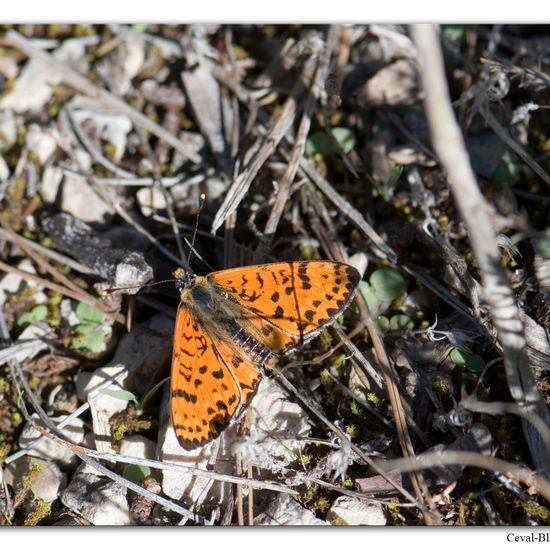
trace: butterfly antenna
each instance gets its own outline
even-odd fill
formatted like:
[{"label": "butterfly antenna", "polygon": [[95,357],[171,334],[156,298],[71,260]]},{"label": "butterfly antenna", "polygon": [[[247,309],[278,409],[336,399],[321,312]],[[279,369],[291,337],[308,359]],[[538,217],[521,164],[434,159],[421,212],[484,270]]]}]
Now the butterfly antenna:
[{"label": "butterfly antenna", "polygon": [[198,255],[194,248],[196,237],[198,231],[199,219],[200,213],[205,203],[206,199],[206,195],[203,191],[199,196],[199,201],[198,208],[196,216],[195,225],[190,246],[190,250],[189,261],[190,263],[191,255],[194,254],[198,257]]},{"label": "butterfly antenna", "polygon": [[106,289],[103,289],[98,293],[102,296],[106,296],[122,290],[141,289],[161,284],[172,283],[174,282],[174,279],[169,279],[165,280],[157,281],[151,283],[140,285],[136,285],[121,287],[114,287]]},{"label": "butterfly antenna", "polygon": [[206,201],[206,195],[204,192],[199,195],[199,201],[194,230],[191,243],[186,239],[186,241],[190,248],[190,251],[188,261],[189,265],[193,254],[201,261],[211,270],[214,270],[206,261],[197,251],[194,246],[198,230],[199,220],[199,216],[202,209]]}]

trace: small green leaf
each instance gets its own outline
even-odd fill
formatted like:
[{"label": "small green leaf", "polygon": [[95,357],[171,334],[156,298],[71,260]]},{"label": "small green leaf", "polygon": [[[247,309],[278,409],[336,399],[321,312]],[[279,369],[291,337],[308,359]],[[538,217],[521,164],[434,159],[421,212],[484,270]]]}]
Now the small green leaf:
[{"label": "small green leaf", "polygon": [[462,351],[457,348],[455,348],[451,351],[450,356],[450,358],[453,363],[458,366],[462,366],[466,365],[468,354]]},{"label": "small green leaf", "polygon": [[104,332],[98,326],[85,324],[76,326],[76,335],[73,339],[72,343],[74,348],[77,350],[85,349],[97,353],[103,349],[104,341]]},{"label": "small green leaf", "polygon": [[477,355],[472,355],[468,357],[465,367],[468,370],[475,373],[481,373],[485,369],[486,365],[485,361],[481,356]]},{"label": "small green leaf", "polygon": [[442,25],[442,33],[445,38],[450,41],[459,44],[463,44],[465,40],[466,34],[466,25],[452,24],[447,25]]},{"label": "small green leaf", "polygon": [[252,197],[253,202],[260,205],[265,203],[267,199],[266,199],[265,195],[264,195],[260,193],[254,193]]},{"label": "small green leaf", "polygon": [[390,328],[390,322],[388,318],[384,316],[380,315],[374,322],[374,324],[376,331],[380,334],[384,334],[388,332]]},{"label": "small green leaf", "polygon": [[309,136],[306,142],[304,152],[306,157],[312,157],[317,154],[318,154],[324,157],[328,156],[334,152],[334,148],[332,143],[328,136],[323,132],[315,132]]},{"label": "small green leaf", "polygon": [[367,303],[368,309],[372,312],[376,312],[380,303],[380,299],[371,285],[367,281],[361,280],[359,284],[359,290],[363,295]]},{"label": "small green leaf", "polygon": [[511,186],[518,182],[521,177],[521,165],[510,162],[511,161],[501,160],[494,172],[494,179],[497,181],[505,184]]},{"label": "small green leaf", "polygon": [[138,402],[136,397],[133,393],[126,390],[118,389],[103,388],[99,390],[98,389],[98,393],[110,396],[111,397],[125,401],[132,401],[137,404]]},{"label": "small green leaf", "polygon": [[386,185],[387,188],[392,189],[395,185],[399,179],[403,171],[404,167],[403,165],[396,165],[391,172],[389,176],[388,181]]},{"label": "small green leaf", "polygon": [[[305,147],[305,156],[311,157],[317,154],[326,157],[335,154],[337,151],[334,144],[328,135],[324,132],[315,132],[308,137]],[[356,144],[356,140],[354,134],[350,129],[343,127],[336,127],[331,130],[332,136],[346,154],[353,150]]]},{"label": "small green leaf", "polygon": [[133,482],[139,485],[141,485],[145,479],[151,477],[151,471],[150,467],[133,464],[126,464],[123,469],[123,477],[128,480]]},{"label": "small green leaf", "polygon": [[486,366],[486,363],[482,357],[478,355],[471,355],[456,348],[450,352],[450,357],[454,364],[458,366],[464,366],[468,370],[475,373],[481,373]]},{"label": "small green leaf", "polygon": [[353,150],[356,144],[355,136],[351,130],[347,128],[343,127],[334,127],[332,131],[333,136],[342,149],[346,154]]},{"label": "small green leaf", "polygon": [[390,320],[390,331],[399,331],[414,330],[414,322],[406,315],[402,314],[398,314],[393,316]]},{"label": "small green leaf", "polygon": [[76,308],[76,314],[79,319],[83,323],[87,323],[98,324],[102,323],[106,315],[101,311],[83,302],[79,302]]},{"label": "small green leaf", "polygon": [[384,268],[374,271],[370,276],[369,280],[377,295],[381,301],[392,301],[403,294],[406,286],[406,281],[404,276],[398,270],[391,268]]},{"label": "small green leaf", "polygon": [[42,304],[34,306],[31,310],[20,315],[17,320],[17,325],[20,326],[36,323],[45,319],[48,313],[48,307]]}]

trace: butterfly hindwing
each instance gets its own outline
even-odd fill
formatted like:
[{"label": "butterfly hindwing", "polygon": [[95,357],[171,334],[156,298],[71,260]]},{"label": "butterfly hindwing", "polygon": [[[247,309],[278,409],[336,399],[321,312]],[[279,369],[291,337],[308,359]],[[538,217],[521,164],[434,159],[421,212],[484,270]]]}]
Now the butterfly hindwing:
[{"label": "butterfly hindwing", "polygon": [[230,422],[235,415],[247,405],[254,393],[260,378],[260,374],[256,366],[236,347],[217,339],[202,328],[199,321],[194,319],[184,304],[180,304],[176,320],[171,380],[171,399],[172,421],[177,438],[182,447],[188,450],[198,447],[217,437]]}]

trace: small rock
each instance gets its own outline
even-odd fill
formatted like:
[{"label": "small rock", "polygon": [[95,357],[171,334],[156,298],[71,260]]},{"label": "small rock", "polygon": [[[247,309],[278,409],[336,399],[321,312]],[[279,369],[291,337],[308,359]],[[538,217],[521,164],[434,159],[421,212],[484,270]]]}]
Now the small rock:
[{"label": "small rock", "polygon": [[254,518],[254,525],[279,525],[296,526],[313,525],[317,526],[330,524],[315,517],[313,513],[299,505],[290,495],[284,494],[279,494],[268,506],[264,511]]},{"label": "small rock", "polygon": [[[16,113],[31,112],[43,112],[45,104],[51,99],[53,87],[60,82],[63,77],[50,68],[49,64],[37,59],[31,59],[24,66],[11,89],[0,101],[0,109],[13,109]],[[82,74],[87,74],[89,64],[85,49],[89,44],[97,42],[97,37],[83,37],[81,38],[69,39],[62,41],[61,45],[53,52],[53,56],[59,60],[66,63]]]},{"label": "small rock", "polygon": [[4,182],[8,179],[10,175],[10,171],[8,165],[3,156],[0,155],[0,183]]},{"label": "small rock", "polygon": [[466,145],[474,171],[480,176],[488,179],[492,179],[498,166],[500,165],[507,150],[507,147],[499,136],[491,131],[479,134],[467,136]]},{"label": "small rock", "polygon": [[165,197],[161,190],[156,187],[155,188],[147,187],[143,187],[137,191],[136,196],[141,212],[145,217],[149,217],[157,211],[165,209],[167,205]]},{"label": "small rock", "polygon": [[[190,152],[189,157],[200,155],[201,152],[206,145],[205,139],[200,133],[196,132],[183,131],[179,134],[179,138]],[[180,152],[175,151],[170,168],[170,173],[177,173],[188,157],[184,157]]]},{"label": "small rock", "polygon": [[387,525],[386,517],[381,505],[356,498],[346,496],[342,496],[335,501],[328,512],[327,519],[334,525]]},{"label": "small rock", "polygon": [[366,254],[362,252],[358,252],[353,255],[349,258],[349,263],[357,269],[362,276],[364,275],[367,269],[368,265],[368,258]]},{"label": "small rock", "polygon": [[10,92],[4,96],[0,102],[0,109],[11,109],[17,113],[22,113],[27,111],[36,112],[42,109],[51,97],[53,86],[60,82],[61,76],[56,74],[52,71],[42,62],[38,60],[30,60],[25,65],[15,82]]},{"label": "small rock", "polygon": [[[113,359],[109,364],[90,373],[81,373],[74,378],[79,398],[89,402],[92,416],[97,449],[106,452],[112,451],[109,420],[113,415],[126,409],[129,400],[120,397],[114,397],[103,390],[124,390],[140,394],[150,388],[160,376],[162,367],[168,358],[171,351],[171,340],[163,335],[153,335],[148,331],[136,329],[122,338]],[[153,327],[158,332],[168,332],[173,325],[173,321],[163,315],[156,315],[145,325]]]},{"label": "small rock", "polygon": [[17,122],[13,111],[6,109],[0,111],[0,134],[3,138],[0,142],[0,150],[8,150],[15,144],[17,137]]},{"label": "small rock", "polygon": [[[63,468],[69,468],[74,466],[78,462],[78,458],[74,454],[69,448],[43,436],[40,441],[28,451],[27,455],[46,459],[57,463]],[[73,418],[68,424],[61,429],[69,440],[77,444],[83,443],[84,439],[84,424],[82,420],[78,418]],[[19,439],[19,444],[21,448],[25,448],[33,442],[42,436],[29,422],[23,429]],[[55,418],[54,420],[59,422],[68,416],[66,414]],[[37,415],[32,416],[38,419]]]},{"label": "small rock", "polygon": [[[219,443],[215,441],[209,443],[202,447],[188,452],[182,448],[176,438],[170,416],[168,396],[169,392],[167,388],[164,393],[161,405],[161,413],[158,444],[158,455],[160,460],[206,470],[216,453]],[[168,470],[162,470],[162,489],[164,494],[173,499],[183,499],[196,505],[202,503],[206,497],[212,482],[210,478]]]},{"label": "small rock", "polygon": [[54,131],[42,128],[36,124],[30,124],[26,137],[26,145],[29,151],[34,153],[37,157],[41,165],[45,164],[55,152],[57,147],[56,132]]},{"label": "small rock", "polygon": [[105,217],[111,213],[111,207],[98,196],[92,189],[85,179],[68,172],[64,173],[57,167],[50,166],[45,170],[39,187],[40,193],[45,202],[52,203],[56,202],[62,180],[61,201],[60,210],[64,211],[85,222],[103,222]]},{"label": "small rock", "polygon": [[[8,297],[13,294],[20,294],[29,284],[20,275],[13,273],[5,273],[0,279],[0,304],[4,304]],[[23,259],[15,266],[20,270],[32,274],[36,274],[36,271],[32,263],[27,259]],[[33,282],[32,285],[38,289],[33,295],[34,303],[43,303],[47,302],[47,297],[42,291],[43,287],[40,286]]]},{"label": "small rock", "polygon": [[61,321],[65,327],[73,327],[78,326],[82,322],[76,314],[76,306],[73,300],[66,298],[61,301],[59,309],[60,313]]},{"label": "small rock", "polygon": [[128,456],[132,456],[138,458],[142,458],[151,460],[156,458],[156,443],[140,435],[133,435],[124,438],[121,442],[120,447],[120,454]]},{"label": "small rock", "polygon": [[296,459],[304,445],[304,441],[309,435],[311,431],[309,417],[299,405],[289,400],[278,384],[270,379],[264,378],[261,382],[249,408],[250,435],[245,437],[237,435],[237,424],[224,432],[223,437],[223,448],[226,458],[237,456],[250,461],[256,466],[273,471],[283,468]]},{"label": "small rock", "polygon": [[28,326],[27,326],[19,336],[17,340],[18,344],[24,344],[24,347],[11,356],[12,358],[20,362],[33,358],[41,351],[48,348],[47,342],[41,339],[51,333],[52,329],[45,323],[39,322]]},{"label": "small rock", "polygon": [[94,130],[105,142],[113,146],[113,163],[118,164],[122,158],[126,149],[127,139],[127,135],[132,129],[132,124],[128,117],[124,115],[114,113],[97,111],[86,108],[76,108],[72,111],[72,115],[78,125],[84,126],[86,122],[93,121]]},{"label": "small rock", "polygon": [[379,107],[385,105],[393,106],[404,105],[410,105],[416,103],[420,97],[420,90],[418,76],[418,69],[416,63],[410,59],[400,59],[382,68],[366,82],[358,94],[358,101],[361,106]]},{"label": "small rock", "polygon": [[3,56],[0,60],[0,73],[8,79],[12,80],[16,78],[18,73],[18,65],[15,59],[11,57]]},{"label": "small rock", "polygon": [[52,462],[38,458],[28,456],[24,456],[8,466],[6,470],[6,482],[13,487],[14,494],[19,493],[23,488],[26,480],[31,480],[30,489],[34,495],[34,499],[41,499],[50,504],[58,498],[60,488],[66,484],[66,474],[62,473],[58,466]]},{"label": "small rock", "polygon": [[84,464],[77,471],[67,487],[61,494],[61,500],[66,507],[81,516],[92,524],[98,526],[123,525],[130,525],[131,521],[128,503],[126,496],[126,488],[107,478],[94,474],[94,470]]}]

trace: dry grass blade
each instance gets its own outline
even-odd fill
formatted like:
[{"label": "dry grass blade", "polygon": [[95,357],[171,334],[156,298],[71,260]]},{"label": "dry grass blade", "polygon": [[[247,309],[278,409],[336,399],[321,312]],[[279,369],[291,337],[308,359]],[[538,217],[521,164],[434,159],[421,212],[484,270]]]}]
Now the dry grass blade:
[{"label": "dry grass blade", "polygon": [[383,463],[377,461],[377,465],[385,471],[395,470],[404,471],[410,471],[433,468],[437,466],[458,464],[471,466],[492,471],[505,473],[514,478],[550,502],[550,483],[546,480],[544,475],[536,473],[531,470],[498,458],[486,456],[477,453],[465,451],[447,451],[443,453],[429,453],[416,457],[414,461],[406,459],[395,459]]},{"label": "dry grass blade", "polygon": [[105,107],[110,108],[129,117],[135,124],[141,126],[153,134],[167,142],[185,158],[189,158],[192,162],[200,163],[200,157],[190,153],[184,143],[144,115],[138,112],[114,95],[98,87],[90,81],[53,57],[34,46],[30,41],[11,29],[6,36],[10,43],[31,58],[39,60],[54,71],[60,74],[66,84],[83,94],[97,101]]},{"label": "dry grass blade", "polygon": [[319,51],[310,56],[304,67],[302,75],[288,97],[276,119],[271,124],[269,129],[264,137],[260,138],[255,146],[259,149],[236,178],[229,190],[213,221],[212,228],[213,234],[221,226],[229,215],[236,210],[249,188],[252,181],[256,176],[261,168],[274,151],[294,121],[299,105],[299,101],[305,90],[311,86],[313,75],[317,65]]},{"label": "dry grass blade", "polygon": [[332,26],[329,31],[327,38],[327,48],[322,52],[313,81],[304,104],[303,113],[287,168],[279,185],[271,212],[265,226],[264,234],[265,238],[260,244],[254,255],[254,261],[259,262],[264,256],[275,233],[290,194],[290,189],[298,170],[300,161],[303,157],[307,138],[310,130],[313,112],[323,83],[327,77],[330,59],[338,37],[338,27]]},{"label": "dry grass blade", "polygon": [[[412,30],[414,39],[420,53],[423,86],[425,94],[425,108],[432,136],[432,141],[439,158],[447,173],[454,199],[468,230],[473,250],[478,263],[483,283],[485,299],[490,308],[491,315],[503,352],[505,370],[512,397],[527,416],[537,415],[550,426],[550,413],[539,393],[529,365],[521,316],[505,272],[502,267],[497,241],[487,211],[487,206],[481,194],[467,154],[462,135],[452,110],[445,78],[445,71],[436,28],[432,25],[413,25]],[[545,475],[550,476],[550,457],[540,433],[528,422],[524,421],[523,426],[534,463]]]},{"label": "dry grass blade", "polygon": [[25,280],[34,282],[56,292],[75,300],[83,302],[102,311],[107,316],[124,325],[125,321],[123,316],[117,313],[113,313],[106,305],[92,297],[83,291],[79,292],[75,292],[65,287],[51,282],[47,280],[16,268],[10,265],[0,261],[0,270],[18,275]]}]

